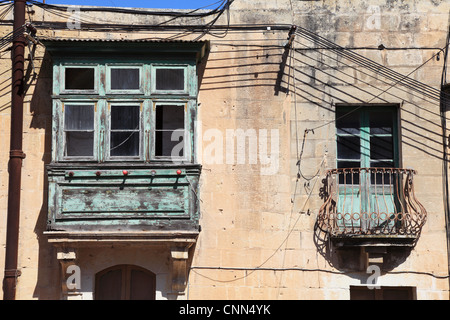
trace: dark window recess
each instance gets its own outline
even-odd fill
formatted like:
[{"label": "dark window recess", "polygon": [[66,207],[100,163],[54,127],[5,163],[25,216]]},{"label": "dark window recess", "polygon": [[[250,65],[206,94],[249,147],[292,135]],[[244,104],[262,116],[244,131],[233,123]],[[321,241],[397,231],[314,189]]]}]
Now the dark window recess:
[{"label": "dark window recess", "polygon": [[100,272],[96,276],[95,299],[98,300],[154,300],[156,295],[156,275],[148,270],[136,266],[126,265],[119,265]]},{"label": "dark window recess", "polygon": [[415,287],[381,287],[378,289],[375,288],[371,289],[364,287],[350,286],[350,300],[415,300]]},{"label": "dark window recess", "polygon": [[155,156],[172,157],[184,157],[184,105],[161,105],[156,107],[156,117],[155,140]]},{"label": "dark window recess", "polygon": [[359,160],[361,156],[360,136],[338,136],[337,139],[337,143],[338,147],[337,149],[338,155],[338,159],[355,159]]},{"label": "dark window recess", "polygon": [[164,68],[156,69],[156,90],[171,90],[184,91],[185,89],[184,69]]},{"label": "dark window recess", "polygon": [[123,68],[113,68],[109,71],[111,71],[111,90],[140,90],[140,70],[135,68],[129,68],[131,69]]},{"label": "dark window recess", "polygon": [[95,68],[71,68],[67,67],[65,70],[65,90],[95,90]]},{"label": "dark window recess", "polygon": [[[359,170],[358,172],[357,170],[352,173],[349,171],[342,173],[339,174],[339,184],[342,184],[355,185],[359,184],[360,177]],[[338,161],[338,167],[339,169],[346,168],[348,169],[353,168],[360,168],[360,161]]]},{"label": "dark window recess", "polygon": [[[396,175],[388,170],[387,169],[386,173],[380,172],[375,173],[371,173],[371,182],[372,184],[383,185],[387,186],[388,185],[395,185]],[[374,168],[394,168],[394,162],[392,161],[376,161],[378,162],[371,161],[371,167]]]},{"label": "dark window recess", "polygon": [[381,137],[374,136],[370,137],[370,153],[371,159],[377,160],[384,159],[392,159],[394,155],[394,149],[392,136],[385,137]]},{"label": "dark window recess", "polygon": [[[356,168],[360,167],[383,168],[391,168],[395,167],[394,128],[394,123],[395,115],[392,110],[371,110],[371,109],[359,107],[355,109],[336,110],[336,117],[337,149],[337,158],[338,168]],[[359,173],[355,171],[355,174],[339,174],[339,183],[354,184],[359,183]],[[387,173],[377,173],[376,176],[371,173],[371,182],[374,184],[389,183],[393,178]]]},{"label": "dark window recess", "polygon": [[94,107],[91,105],[65,105],[65,113],[64,117],[65,131],[65,156],[80,156],[78,157],[86,156],[90,157],[93,156],[94,144]]},{"label": "dark window recess", "polygon": [[120,157],[139,156],[140,144],[140,110],[139,106],[113,106],[111,108],[111,117],[110,140],[110,156],[115,157]]},{"label": "dark window recess", "polygon": [[393,134],[393,121],[392,112],[371,112],[370,115],[370,133],[373,134]]},{"label": "dark window recess", "polygon": [[354,110],[348,111],[336,110],[336,126],[338,134],[345,134],[358,135],[359,137],[360,131],[360,113]]}]

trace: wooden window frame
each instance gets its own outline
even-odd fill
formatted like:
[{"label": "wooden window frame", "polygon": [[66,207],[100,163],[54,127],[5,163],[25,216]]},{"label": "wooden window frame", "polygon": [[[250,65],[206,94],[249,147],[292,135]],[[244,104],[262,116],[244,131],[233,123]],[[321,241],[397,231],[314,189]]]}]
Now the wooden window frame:
[{"label": "wooden window frame", "polygon": [[[339,165],[340,161],[345,162],[352,162],[361,164],[357,168],[370,168],[372,162],[392,161],[393,167],[398,168],[400,163],[399,142],[400,137],[399,132],[399,109],[397,104],[381,105],[361,104],[363,105],[337,105],[336,110],[342,111],[345,116],[353,113],[357,113],[359,118],[359,142],[360,148],[359,153],[360,159],[351,159],[339,158],[339,150],[338,137],[356,135],[349,133],[338,133],[338,119],[343,116],[336,116],[336,168],[343,169]],[[339,175],[337,194],[338,198],[337,202],[338,214],[338,227],[343,230],[347,228],[366,232],[370,229],[375,228],[384,223],[387,219],[371,219],[370,213],[374,211],[371,206],[379,203],[376,201],[370,201],[378,196],[385,197],[387,193],[383,188],[370,188],[373,184],[371,173],[366,169],[359,172],[356,169],[353,174]],[[369,113],[378,112],[390,112],[392,115],[392,141],[393,155],[392,159],[371,159],[371,136],[378,136],[371,133],[370,118]],[[393,209],[398,199],[395,195],[398,188],[392,188],[393,194],[388,198],[393,200],[386,202],[380,202],[386,207],[385,210]],[[360,213],[355,220],[353,217],[355,212]],[[390,182],[394,185],[399,185],[400,181]],[[363,219],[363,215],[369,215],[369,218]],[[378,223],[373,224],[374,220]],[[379,196],[380,189],[382,193]]]},{"label": "wooden window frame", "polygon": [[[152,110],[153,114],[151,127],[152,129],[152,135],[153,139],[151,145],[151,160],[158,161],[183,162],[187,162],[191,157],[191,148],[192,150],[191,140],[188,133],[189,118],[190,114],[189,109],[189,101],[184,101],[176,100],[174,101],[157,101],[153,102],[153,106]],[[179,106],[184,108],[184,139],[183,137],[184,145],[184,155],[181,157],[156,156],[156,119],[156,108],[159,106],[163,106],[165,105],[174,105]]]},{"label": "wooden window frame", "polygon": [[[399,116],[398,112],[399,106],[395,104],[384,105],[374,105],[368,104],[366,105],[337,105],[335,110],[342,110],[345,112],[355,112],[360,113],[360,124],[359,128],[360,132],[360,150],[365,149],[370,151],[370,138],[372,135],[370,132],[370,120],[367,114],[374,110],[391,112],[394,117],[393,122],[393,130],[392,134],[393,144],[393,158],[388,160],[393,162],[394,167],[400,167],[399,137],[399,124],[398,122]],[[360,167],[370,167],[370,162],[371,160],[370,155],[364,155],[364,153],[360,151]],[[338,167],[339,160],[340,161],[356,162],[355,159],[342,159],[338,158],[338,152],[336,152],[336,167]],[[336,131],[336,137],[341,136],[347,136],[344,134],[338,134]],[[336,140],[336,150],[338,150],[337,139]],[[378,134],[375,136],[382,136]]]},{"label": "wooden window frame", "polygon": [[[190,91],[188,78],[190,77],[188,70],[188,66],[184,64],[151,64],[151,94],[168,95],[187,95]],[[159,69],[182,69],[184,72],[184,90],[158,90],[156,87],[156,71]]]},{"label": "wooden window frame", "polygon": [[[63,159],[69,161],[95,161],[98,157],[98,135],[97,133],[99,124],[98,123],[96,111],[98,105],[96,101],[78,100],[67,100],[57,103],[56,109],[59,116],[57,119],[58,123],[58,127],[62,129],[58,131],[57,138],[59,147],[56,150],[59,159]],[[82,105],[93,106],[94,110],[94,129],[93,154],[91,157],[85,156],[66,156],[65,153],[66,147],[65,110],[67,105]]]},{"label": "wooden window frame", "polygon": [[[104,144],[104,155],[106,161],[144,161],[144,157],[145,153],[144,150],[145,146],[144,144],[145,128],[144,113],[147,108],[144,109],[144,102],[137,100],[133,100],[127,101],[122,100],[118,101],[107,101],[107,108],[105,125]],[[112,106],[135,106],[139,108],[139,155],[135,156],[111,156],[111,143],[110,139],[111,135],[111,112]]]},{"label": "wooden window frame", "polygon": [[[87,162],[161,162],[190,163],[194,162],[194,153],[192,140],[194,136],[194,122],[196,117],[197,97],[196,73],[194,71],[197,65],[176,61],[172,63],[136,62],[127,62],[112,62],[105,60],[99,60],[95,63],[83,61],[75,61],[71,63],[66,61],[60,62],[56,61],[54,65],[53,105],[53,129],[52,156],[55,162],[77,162],[82,163]],[[90,103],[95,104],[94,153],[93,157],[75,157],[65,156],[64,123],[64,105],[69,103],[78,104]],[[125,156],[115,157],[110,155],[110,108],[112,104],[140,104],[140,156]],[[163,157],[155,156],[155,110],[157,104],[185,105],[184,131],[184,152],[183,157]],[[95,90],[65,90],[64,75],[66,68],[87,68],[95,68]],[[140,70],[140,90],[111,90],[110,73],[112,68],[135,68]],[[184,69],[184,90],[154,90],[156,74],[158,68]]]},{"label": "wooden window frame", "polygon": [[[105,63],[106,71],[106,78],[107,80],[105,84],[106,95],[112,95],[116,94],[121,95],[125,95],[134,94],[141,95],[145,93],[145,64],[138,64],[134,63],[128,64],[119,64]],[[140,83],[139,85],[139,89],[128,89],[124,90],[118,89],[112,89],[111,86],[112,81],[111,80],[111,69],[139,69],[139,79]]]}]

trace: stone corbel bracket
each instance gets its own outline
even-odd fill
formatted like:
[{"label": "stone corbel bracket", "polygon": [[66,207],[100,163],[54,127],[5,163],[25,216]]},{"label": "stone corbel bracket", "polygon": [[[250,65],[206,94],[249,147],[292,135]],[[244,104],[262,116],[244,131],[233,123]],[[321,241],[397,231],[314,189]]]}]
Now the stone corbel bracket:
[{"label": "stone corbel bracket", "polygon": [[188,244],[173,246],[170,248],[171,252],[171,258],[172,280],[172,292],[180,295],[184,294],[186,288],[188,275],[187,271],[189,255],[189,249],[192,244],[190,243],[186,243]]},{"label": "stone corbel bracket", "polygon": [[63,299],[78,299],[82,296],[78,290],[67,288],[68,275],[70,278],[70,273],[67,273],[67,268],[73,265],[77,266],[77,248],[85,248],[96,247],[104,245],[133,245],[164,246],[168,251],[168,256],[170,264],[171,282],[168,289],[172,294],[179,295],[184,295],[187,284],[188,272],[188,265],[192,257],[192,252],[191,248],[196,242],[199,232],[186,231],[148,232],[104,232],[94,231],[78,232],[54,231],[49,231],[44,233],[48,238],[49,243],[55,245],[58,251],[58,260],[61,266],[61,275]]},{"label": "stone corbel bracket", "polygon": [[61,276],[62,298],[65,300],[77,300],[81,298],[82,294],[78,289],[80,286],[80,284],[75,284],[75,288],[70,287],[68,286],[69,278],[68,267],[77,265],[77,253],[75,248],[57,247],[57,260],[59,261],[61,268]]}]

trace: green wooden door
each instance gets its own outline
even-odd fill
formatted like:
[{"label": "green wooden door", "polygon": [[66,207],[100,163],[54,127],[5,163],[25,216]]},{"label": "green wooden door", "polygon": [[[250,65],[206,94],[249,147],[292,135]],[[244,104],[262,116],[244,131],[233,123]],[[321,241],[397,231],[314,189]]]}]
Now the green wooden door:
[{"label": "green wooden door", "polygon": [[367,106],[359,106],[357,107],[338,107],[336,114],[337,148],[337,162],[338,172],[337,225],[339,232],[349,231],[353,233],[366,233],[375,229],[391,228],[395,220],[390,219],[396,212],[396,175],[390,168],[398,167],[397,136],[397,109],[393,107]]}]

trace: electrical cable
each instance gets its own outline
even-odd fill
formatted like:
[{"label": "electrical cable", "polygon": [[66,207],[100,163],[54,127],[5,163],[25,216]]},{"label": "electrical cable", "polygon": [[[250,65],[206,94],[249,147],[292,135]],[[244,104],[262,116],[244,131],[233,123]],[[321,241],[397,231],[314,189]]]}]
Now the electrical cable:
[{"label": "electrical cable", "polygon": [[24,33],[25,27],[23,26],[11,32],[2,38],[0,40],[0,50],[1,50],[9,44],[14,41]]},{"label": "electrical cable", "polygon": [[[337,53],[354,62],[361,66],[366,67],[378,73],[386,76],[390,76],[394,79],[402,78],[404,76],[400,74],[361,55],[339,46],[317,35],[312,33],[300,32],[299,34],[309,40],[315,43],[319,42],[320,44],[324,45],[327,49],[336,51]],[[409,85],[419,87],[425,88],[437,94],[438,90],[432,87],[410,78],[403,80],[407,80]]]},{"label": "electrical cable", "polygon": [[[78,7],[79,13],[77,17],[82,24],[99,24],[99,20],[96,17],[93,21],[91,17],[86,16],[86,13],[95,12],[107,12],[138,15],[149,16],[170,16],[173,18],[155,25],[156,26],[164,24],[179,18],[186,18],[191,17],[199,19],[220,13],[224,10],[224,6],[231,0],[221,0],[213,4],[221,3],[217,8],[201,13],[194,13],[201,9],[196,9],[189,12],[169,11],[153,11],[129,9],[105,7]],[[43,9],[43,10],[61,17],[67,19],[73,18],[73,13],[70,12],[70,9],[78,8],[65,6],[44,4],[36,1],[29,1],[33,4]],[[108,21],[100,19],[100,22],[108,23]],[[127,24],[123,26],[133,27],[135,26]],[[213,5],[211,4],[203,8]],[[85,17],[81,17],[83,13]]]},{"label": "electrical cable", "polygon": [[[8,4],[10,5],[6,7],[0,14],[0,20],[4,20],[4,19],[12,10],[14,5],[12,4]],[[2,6],[4,5],[6,4],[2,4]]]},{"label": "electrical cable", "polygon": [[[185,25],[177,27],[184,30],[181,34],[173,35],[164,40],[172,40],[180,38],[201,30],[201,35],[196,38],[197,40],[207,34],[217,37],[226,35],[226,31],[221,35],[212,33],[211,30],[214,25],[218,20],[224,11],[228,11],[228,26],[229,24],[229,6],[235,0],[222,0],[201,8],[209,7],[215,4],[219,4],[218,7],[207,12],[195,13],[201,9],[192,10],[186,13],[182,12],[164,11],[146,11],[130,9],[112,8],[106,7],[102,8],[92,7],[80,7],[80,11],[87,12],[114,12],[152,16],[163,16],[167,15],[173,17],[170,19],[152,26],[154,29],[163,26],[170,28],[166,24],[178,18],[193,18],[202,19],[209,16],[217,15],[213,20],[203,25],[197,25],[193,28]],[[30,2],[49,12],[67,20],[74,19],[73,15],[66,11],[72,7],[63,6],[59,6],[45,4],[35,1]],[[128,30],[147,29],[149,25],[109,25],[109,29],[120,30]],[[81,24],[84,24],[83,28],[85,29],[99,26],[97,18],[96,21],[92,21],[85,17],[81,17],[81,13],[76,17]]]},{"label": "electrical cable", "polygon": [[[322,61],[319,61],[316,57],[316,59],[311,56],[301,52],[302,57],[306,57],[314,61],[319,62],[323,65],[327,66],[333,69],[350,77],[352,77],[356,80],[374,88],[381,91],[381,89],[379,89],[374,85],[361,80],[344,72],[337,67],[333,67],[327,64]],[[379,82],[385,83],[386,84],[390,84],[381,79],[379,79],[373,75],[362,70],[356,68],[356,67],[337,60],[337,58],[331,56],[321,52],[321,55],[334,60],[345,66],[362,73],[367,76],[372,77]],[[397,99],[402,100],[403,98],[396,95],[391,92],[387,92],[387,94]],[[423,109],[427,112],[430,113],[434,116],[440,116],[442,115],[427,109]],[[396,90],[401,90],[414,96],[416,95],[400,87]],[[421,106],[416,103],[409,101],[410,104],[419,108],[424,108]],[[437,124],[427,119],[423,119],[426,121],[436,126],[438,126]],[[293,58],[297,61],[304,64],[308,64],[306,62],[298,60],[299,59]],[[388,101],[381,99],[383,102],[388,103]],[[358,86],[354,86],[360,90],[362,89]],[[368,92],[366,92],[374,96],[376,95]],[[324,72],[322,69],[318,71]]]},{"label": "electrical cable", "polygon": [[[361,66],[376,72],[381,75],[386,77],[407,87],[412,90],[419,92],[435,100],[440,101],[441,98],[440,91],[433,87],[425,84],[421,82],[405,76],[371,60],[361,55],[339,46],[326,39],[303,28],[297,28],[296,34],[301,36],[316,44],[318,43],[344,57],[351,61],[356,63]],[[438,50],[440,51],[433,56],[433,57],[437,56],[445,47]]]},{"label": "electrical cable", "polygon": [[[364,75],[372,78],[383,84],[390,85],[392,84],[381,79],[377,78],[376,76],[354,66],[344,62],[337,60],[339,59],[325,53],[320,53],[325,57],[333,60],[344,66],[352,69]],[[319,62],[324,65],[334,70],[353,78],[358,81],[374,88],[381,91],[382,90],[374,85],[364,81],[360,79],[353,75],[350,75],[344,72],[337,67],[335,67],[313,58],[311,56],[307,55],[303,52],[301,52],[301,55],[315,61]],[[423,97],[419,96],[413,92],[404,90],[406,89],[397,87],[396,89],[404,92],[421,99],[428,100]],[[396,98],[401,99],[401,98],[391,93],[386,92]],[[318,69],[318,70],[323,72],[322,70]],[[358,86],[357,88],[361,90]],[[372,95],[372,93],[368,93]],[[378,98],[382,100],[384,99]],[[298,48],[297,51],[298,53]],[[296,60],[299,61],[301,60]],[[301,62],[304,63],[306,62]]]},{"label": "electrical cable", "polygon": [[[408,78],[411,74],[415,72],[419,69],[421,68],[430,61],[437,55],[437,53],[423,63],[408,74],[399,79],[395,78],[395,82],[394,83],[390,85],[390,87],[386,89],[368,101],[367,104],[379,97],[384,93],[391,89],[402,82],[402,80]],[[350,112],[346,114],[345,114],[339,118],[318,126],[310,129],[305,129],[309,132],[321,128],[335,122],[335,121],[340,119],[357,110],[357,109],[355,109]],[[449,100],[450,102],[450,97],[444,97],[445,100]],[[423,93],[422,89],[417,91]],[[359,109],[363,107],[361,106],[357,108]],[[441,99],[438,101],[441,101],[442,97]]]},{"label": "electrical cable", "polygon": [[[216,14],[221,11],[226,2],[228,2],[231,0],[220,0],[221,4],[216,8],[209,11],[200,13],[195,13],[201,9],[196,9],[188,13],[177,11],[167,11],[161,10],[155,11],[136,9],[121,8],[111,7],[96,7],[82,6],[78,7],[80,11],[91,12],[102,12],[117,13],[138,15],[153,16],[161,16],[184,17],[205,17]],[[47,4],[33,0],[27,2],[40,7],[49,10],[66,11],[72,7],[60,5],[55,5]],[[207,8],[213,4],[206,6]]]}]

